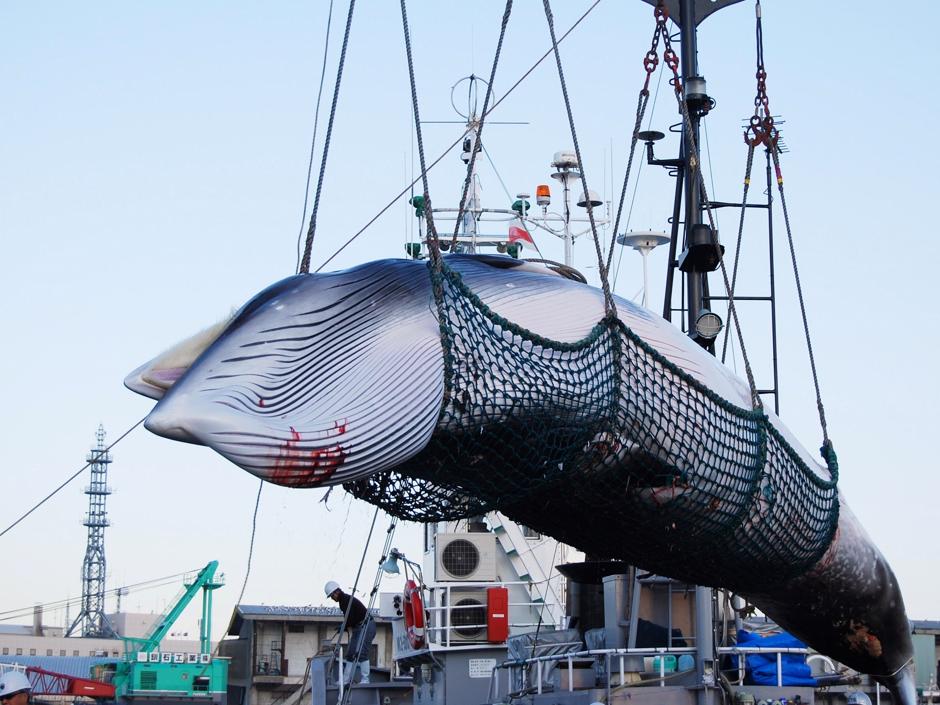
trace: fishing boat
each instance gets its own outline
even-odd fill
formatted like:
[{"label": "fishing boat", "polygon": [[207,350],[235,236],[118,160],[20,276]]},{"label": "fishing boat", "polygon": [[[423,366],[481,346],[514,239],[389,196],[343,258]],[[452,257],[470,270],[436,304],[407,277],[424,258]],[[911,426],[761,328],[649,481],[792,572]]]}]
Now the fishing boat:
[{"label": "fishing boat", "polygon": [[[416,99],[415,116],[424,189],[410,200],[423,230],[405,248],[409,260],[428,259],[428,269],[380,262],[330,280],[307,278],[310,238],[299,275],[274,285],[246,305],[171,384],[156,389],[150,362],[131,374],[127,386],[160,400],[146,427],[167,437],[209,445],[251,473],[293,487],[337,484],[397,517],[427,522],[426,554],[417,561],[388,546],[383,571],[406,570],[404,591],[379,597],[379,614],[392,621],[399,676],[408,676],[416,703],[656,701],[662,703],[815,702],[819,682],[806,661],[827,665],[827,683],[847,684],[828,654],[820,659],[792,637],[745,642],[743,593],[789,627],[863,663],[905,705],[914,703],[902,602],[890,569],[847,512],[840,514],[837,461],[820,407],[825,467],[812,460],[764,405],[765,396],[779,409],[776,369],[771,386],[760,389],[744,355],[748,389],[715,365],[722,331],[734,327],[745,352],[735,312],[735,273],[729,273],[712,212],[722,207],[764,208],[773,227],[773,179],[780,187],[780,135],[766,95],[758,4],[758,82],[755,110],[743,131],[750,151],[742,201],[725,203],[709,196],[702,176],[699,124],[715,105],[697,65],[696,31],[704,18],[740,0],[653,2],[655,25],[617,217],[594,211],[605,204],[588,187],[571,117],[573,149],[557,151],[551,163],[562,193],[560,211],[551,213],[551,189],[539,184],[533,209],[528,192],[518,192],[510,208],[484,208],[475,171],[493,80],[480,111],[469,108],[462,143],[467,175],[458,207],[431,207]],[[327,363],[354,340],[385,340],[393,313],[420,335],[439,329],[439,339],[421,339],[432,357],[444,351],[440,384],[408,391],[426,413],[408,417],[396,406],[395,423],[420,428],[409,437],[375,430],[389,419],[297,415],[307,426],[285,423],[310,405],[309,370],[333,372],[308,350],[326,350]],[[515,288],[519,282],[604,304],[602,320],[575,342],[536,334],[490,308],[494,291]],[[633,157],[639,145],[647,164],[665,168],[676,181],[670,233],[619,232]],[[616,243],[644,253],[669,244],[662,318],[617,298],[610,291],[609,272]],[[640,129],[660,44],[681,118],[679,156],[663,158],[656,146],[665,133]],[[356,324],[317,315],[351,301],[374,310],[379,300],[363,290],[374,274],[417,293],[387,315],[353,316],[371,326],[368,335],[349,333]],[[345,679],[341,651],[310,670],[315,704],[374,697]],[[573,259],[574,240],[591,232],[603,293],[587,294]],[[525,380],[527,363],[557,373],[597,342],[594,361],[577,370],[577,383]],[[538,229],[563,239],[565,262],[521,257]],[[764,150],[768,188],[764,203],[747,203],[754,154]],[[849,606],[845,584],[854,560],[884,578],[858,580],[862,613]],[[538,435],[539,448],[508,458],[514,436]],[[513,347],[513,368],[496,370],[501,351],[487,357],[483,345]],[[490,299],[462,282],[485,270]],[[582,383],[596,373],[603,388],[595,399],[582,396]],[[590,552],[583,561],[565,561],[563,542]],[[864,612],[880,598],[889,600],[890,619]],[[772,240],[769,295],[757,297],[776,311]],[[291,348],[287,330],[309,332],[304,350]],[[434,217],[457,221],[452,237],[437,232]],[[709,280],[721,273],[725,295],[715,294]],[[855,688],[841,696],[856,703],[869,695]],[[628,356],[643,358],[642,378],[633,372]],[[667,24],[670,16],[679,28],[678,53]],[[286,379],[290,383],[267,389],[257,379]],[[577,499],[579,515],[565,520],[568,501]],[[614,527],[627,528],[632,546],[624,546]],[[303,307],[304,296],[316,297],[319,308]],[[379,388],[351,372],[357,385]],[[734,595],[701,585],[730,586]],[[554,30],[553,47],[564,87]],[[613,221],[608,238],[598,232]],[[727,304],[727,323],[717,312]]]}]

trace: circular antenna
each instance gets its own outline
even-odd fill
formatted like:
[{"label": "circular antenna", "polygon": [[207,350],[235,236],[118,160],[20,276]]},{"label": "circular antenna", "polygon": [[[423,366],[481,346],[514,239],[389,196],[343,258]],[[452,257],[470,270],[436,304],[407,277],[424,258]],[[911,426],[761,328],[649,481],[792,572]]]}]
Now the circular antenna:
[{"label": "circular antenna", "polygon": [[[469,120],[477,116],[479,90],[477,86],[478,83],[488,87],[488,81],[472,74],[471,75],[460,79],[451,87],[451,104],[456,113],[465,119]],[[467,112],[466,114],[459,109],[455,100],[455,92],[460,85],[465,82],[469,82],[467,94]],[[495,101],[495,93],[493,97]]]},{"label": "circular antenna", "polygon": [[661,232],[646,231],[644,232],[629,232],[617,236],[617,242],[622,245],[629,246],[638,251],[644,251],[648,252],[663,244],[670,242],[671,237],[665,233]]},{"label": "circular antenna", "polygon": [[602,202],[596,192],[589,189],[585,195],[583,192],[577,203],[578,207],[586,208],[589,202],[592,207],[597,207],[602,205]]},{"label": "circular antenna", "polygon": [[664,138],[664,133],[657,131],[642,131],[637,134],[638,139],[645,142],[655,142],[660,140]]}]

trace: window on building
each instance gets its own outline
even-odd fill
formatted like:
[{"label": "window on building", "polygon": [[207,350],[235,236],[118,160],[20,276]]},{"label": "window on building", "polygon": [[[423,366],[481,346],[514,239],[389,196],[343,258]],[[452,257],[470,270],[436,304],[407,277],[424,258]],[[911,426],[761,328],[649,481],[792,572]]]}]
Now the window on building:
[{"label": "window on building", "polygon": [[72,654],[74,657],[78,657],[79,655],[79,651],[74,649]]},{"label": "window on building", "polygon": [[287,631],[290,633],[304,633],[304,622],[288,622],[287,627]]},{"label": "window on building", "polygon": [[16,650],[16,655],[23,655],[23,649],[18,647]]},{"label": "window on building", "polygon": [[536,540],[541,538],[541,534],[530,528],[525,526],[521,526],[522,533],[525,538],[530,539]]},{"label": "window on building", "polygon": [[7,647],[3,647],[2,650],[2,655],[9,655],[9,648]]},{"label": "window on building", "polygon": [[51,649],[47,649],[46,652],[46,656],[52,656],[53,654],[53,650]]},{"label": "window on building", "polygon": [[60,657],[65,657],[66,655],[66,650],[64,649],[60,649],[59,654]]},{"label": "window on building", "polygon": [[96,653],[95,650],[90,650],[89,652],[89,656],[95,656]]}]

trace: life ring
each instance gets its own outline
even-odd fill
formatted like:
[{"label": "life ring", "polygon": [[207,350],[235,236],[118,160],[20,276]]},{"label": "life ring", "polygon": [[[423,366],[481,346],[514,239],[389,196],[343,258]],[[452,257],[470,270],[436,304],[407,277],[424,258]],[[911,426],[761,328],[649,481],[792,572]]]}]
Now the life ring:
[{"label": "life ring", "polygon": [[414,580],[407,580],[404,589],[404,614],[407,637],[412,648],[417,650],[426,647],[425,614],[420,589]]}]

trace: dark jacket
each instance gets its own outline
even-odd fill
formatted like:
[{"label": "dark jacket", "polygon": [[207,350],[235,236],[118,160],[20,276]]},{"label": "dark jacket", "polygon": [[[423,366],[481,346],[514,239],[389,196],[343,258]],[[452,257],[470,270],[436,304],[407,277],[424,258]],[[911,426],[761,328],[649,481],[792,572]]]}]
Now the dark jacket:
[{"label": "dark jacket", "polygon": [[[341,610],[345,615],[348,607],[349,613],[347,624],[347,629],[353,629],[359,626],[366,619],[367,611],[362,602],[356,598],[341,592],[339,598],[338,603]],[[350,601],[352,602],[351,608]]]}]

